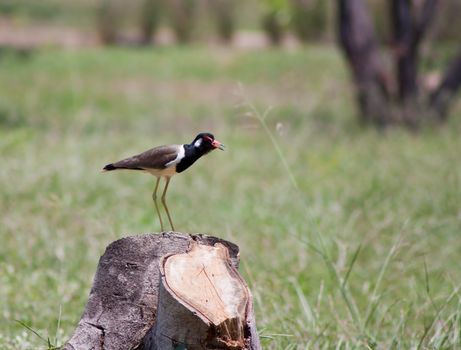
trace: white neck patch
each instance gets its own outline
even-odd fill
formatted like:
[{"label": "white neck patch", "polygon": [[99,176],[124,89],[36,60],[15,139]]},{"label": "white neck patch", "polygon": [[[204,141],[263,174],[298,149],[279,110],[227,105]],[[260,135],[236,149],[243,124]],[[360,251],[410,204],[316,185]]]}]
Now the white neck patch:
[{"label": "white neck patch", "polygon": [[194,147],[199,148],[202,143],[202,139],[201,138],[199,139],[194,143]]},{"label": "white neck patch", "polygon": [[178,146],[178,152],[177,157],[173,160],[165,164],[165,167],[170,167],[178,164],[185,156],[185,150],[183,145],[179,145],[181,146]]}]

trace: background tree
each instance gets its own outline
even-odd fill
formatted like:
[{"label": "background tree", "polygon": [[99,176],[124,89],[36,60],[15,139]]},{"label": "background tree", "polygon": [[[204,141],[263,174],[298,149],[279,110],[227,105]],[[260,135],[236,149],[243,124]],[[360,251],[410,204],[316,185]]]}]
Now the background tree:
[{"label": "background tree", "polygon": [[384,126],[392,124],[401,124],[410,127],[415,127],[425,120],[445,121],[450,104],[461,84],[461,51],[453,60],[440,81],[435,88],[426,88],[422,83],[420,71],[420,53],[421,43],[428,31],[436,13],[441,5],[438,0],[413,1],[409,0],[390,0],[388,4],[392,34],[392,56],[395,68],[394,72],[385,64],[380,51],[370,14],[363,0],[338,0],[339,41],[352,71],[357,91],[358,103],[362,120],[380,126]]},{"label": "background tree", "polygon": [[215,21],[218,34],[220,38],[223,42],[228,43],[232,40],[233,35],[235,31],[235,3],[231,0],[208,0],[208,5],[214,16]]},{"label": "background tree", "polygon": [[141,14],[140,18],[141,30],[141,44],[149,44],[157,28],[159,17],[159,12],[161,11],[162,5],[161,0],[144,0],[141,6]]},{"label": "background tree", "polygon": [[170,0],[166,3],[170,6],[169,7],[171,22],[177,41],[181,43],[185,43],[190,41],[194,24],[195,10],[198,4],[198,0]]},{"label": "background tree", "polygon": [[103,44],[108,45],[112,45],[116,43],[118,38],[118,32],[120,24],[120,18],[119,5],[117,1],[109,0],[101,0],[97,13],[97,28],[100,40]]},{"label": "background tree", "polygon": [[286,19],[288,15],[288,4],[286,0],[265,0],[265,10],[262,15],[261,20],[262,28],[266,34],[269,41],[272,45],[280,45],[283,39],[284,33],[284,19]]}]

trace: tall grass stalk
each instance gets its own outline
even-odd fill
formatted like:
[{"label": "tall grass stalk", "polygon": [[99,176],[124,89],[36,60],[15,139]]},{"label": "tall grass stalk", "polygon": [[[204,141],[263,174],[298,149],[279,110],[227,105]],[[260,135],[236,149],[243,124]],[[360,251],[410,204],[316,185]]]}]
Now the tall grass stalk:
[{"label": "tall grass stalk", "polygon": [[[250,111],[252,116],[256,118],[269,138],[287,174],[301,204],[306,214],[307,223],[313,232],[318,243],[319,247],[314,244],[310,241],[306,241],[304,237],[296,236],[296,238],[303,242],[314,251],[320,255],[325,263],[330,276],[335,283],[349,312],[351,318],[355,327],[358,331],[361,329],[362,321],[355,301],[352,295],[349,291],[346,284],[341,278],[332,260],[328,254],[323,238],[319,230],[316,222],[311,215],[308,204],[292,171],[280,146],[266,121],[273,107],[268,108],[262,113],[257,109],[253,103],[247,99],[242,85],[239,85],[241,96],[243,101],[242,106],[246,106]],[[346,276],[350,274],[353,265],[352,263]],[[356,256],[353,261],[358,257]]]},{"label": "tall grass stalk", "polygon": [[27,330],[32,333],[38,338],[46,344],[46,350],[56,350],[60,349],[60,346],[57,346],[55,342],[55,344],[52,343],[50,338],[46,338],[39,334],[38,331],[35,330],[31,327],[23,322],[19,320],[17,320],[15,321]]},{"label": "tall grass stalk", "polygon": [[375,311],[380,299],[378,292],[381,286],[382,281],[385,273],[389,265],[392,258],[397,251],[401,243],[402,237],[401,233],[397,238],[395,243],[393,244],[382,265],[380,270],[373,290],[369,299],[369,304],[368,302],[367,308],[365,312],[365,322],[362,328],[362,333],[366,333],[366,329]]},{"label": "tall grass stalk", "polygon": [[442,312],[446,307],[453,300],[455,296],[461,297],[459,294],[460,288],[461,290],[461,285],[458,285],[450,295],[445,301],[441,307],[437,310],[429,325],[430,326],[425,327],[425,331],[421,337],[417,347],[418,350],[422,349],[425,340],[427,336],[430,332],[434,326],[437,320],[439,320],[439,317]]}]

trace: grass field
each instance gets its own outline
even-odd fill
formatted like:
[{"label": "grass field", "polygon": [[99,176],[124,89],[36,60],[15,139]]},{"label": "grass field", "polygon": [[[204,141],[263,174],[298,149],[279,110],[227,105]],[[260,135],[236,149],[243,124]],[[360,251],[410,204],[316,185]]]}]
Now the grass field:
[{"label": "grass field", "polygon": [[103,165],[162,143],[190,142],[198,131],[212,131],[227,147],[226,152],[214,152],[172,181],[168,203],[179,231],[208,233],[233,241],[241,247],[241,270],[254,294],[258,326],[265,349],[461,349],[461,270],[459,264],[461,248],[461,104],[455,106],[454,116],[447,127],[425,129],[416,134],[394,129],[382,134],[356,125],[351,88],[340,55],[331,47],[310,47],[290,52],[270,50],[236,51],[191,47],[142,50],[40,51],[29,57],[0,56],[0,185],[0,349],[46,349],[48,344],[16,321],[20,321],[57,346],[69,338],[83,310],[99,257],[110,242],[126,235],[158,231],[150,195],[155,180],[147,175],[130,173],[100,174]]}]

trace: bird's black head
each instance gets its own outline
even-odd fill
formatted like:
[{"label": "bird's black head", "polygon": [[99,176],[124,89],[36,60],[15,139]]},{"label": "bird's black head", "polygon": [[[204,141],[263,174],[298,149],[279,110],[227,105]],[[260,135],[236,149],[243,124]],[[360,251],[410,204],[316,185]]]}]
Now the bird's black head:
[{"label": "bird's black head", "polygon": [[217,148],[221,150],[224,150],[224,145],[215,139],[214,135],[210,133],[199,133],[195,138],[191,144],[194,148],[198,150],[200,153],[205,154]]}]

